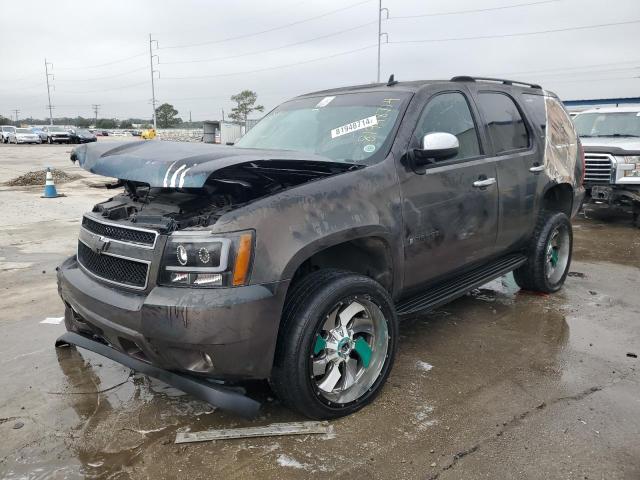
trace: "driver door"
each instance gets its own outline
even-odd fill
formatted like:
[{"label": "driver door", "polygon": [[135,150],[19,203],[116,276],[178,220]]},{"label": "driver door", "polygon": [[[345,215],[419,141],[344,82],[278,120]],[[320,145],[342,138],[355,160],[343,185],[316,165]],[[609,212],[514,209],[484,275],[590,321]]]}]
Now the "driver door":
[{"label": "driver door", "polygon": [[498,222],[498,187],[495,161],[484,154],[482,137],[475,119],[479,118],[465,91],[440,91],[427,99],[410,142],[410,148],[419,148],[426,133],[441,132],[451,133],[457,137],[460,145],[458,154],[453,158],[433,163],[418,171],[407,167],[400,175],[403,200],[405,270],[404,286],[408,290],[419,287],[430,281],[490,257],[495,251]]}]

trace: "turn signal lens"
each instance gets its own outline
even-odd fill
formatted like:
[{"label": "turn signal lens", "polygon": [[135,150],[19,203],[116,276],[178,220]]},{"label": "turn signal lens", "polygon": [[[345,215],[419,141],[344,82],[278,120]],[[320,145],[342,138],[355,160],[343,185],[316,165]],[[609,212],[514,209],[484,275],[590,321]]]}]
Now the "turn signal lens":
[{"label": "turn signal lens", "polygon": [[241,235],[235,262],[235,266],[233,274],[233,286],[245,285],[247,283],[252,251],[252,235],[247,233]]}]

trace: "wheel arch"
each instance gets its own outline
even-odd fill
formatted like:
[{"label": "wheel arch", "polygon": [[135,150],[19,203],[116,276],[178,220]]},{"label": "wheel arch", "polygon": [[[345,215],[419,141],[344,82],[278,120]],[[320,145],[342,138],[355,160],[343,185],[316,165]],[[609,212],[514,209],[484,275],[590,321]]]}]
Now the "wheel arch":
[{"label": "wheel arch", "polygon": [[397,272],[394,267],[397,263],[393,254],[391,234],[386,229],[374,226],[351,229],[347,232],[338,232],[311,242],[294,254],[283,272],[283,278],[291,279],[288,290],[298,281],[309,273],[322,268],[334,268],[351,271],[365,275],[377,281],[391,294],[397,285],[395,277]]},{"label": "wheel arch", "polygon": [[568,183],[554,183],[547,186],[543,193],[540,208],[541,206],[541,211],[558,212],[563,212],[569,217],[571,217],[574,199],[574,188]]}]

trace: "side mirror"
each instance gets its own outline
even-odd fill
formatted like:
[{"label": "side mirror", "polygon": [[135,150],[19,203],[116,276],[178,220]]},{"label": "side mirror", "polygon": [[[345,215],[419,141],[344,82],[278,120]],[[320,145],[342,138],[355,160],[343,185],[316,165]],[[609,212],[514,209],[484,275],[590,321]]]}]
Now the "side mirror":
[{"label": "side mirror", "polygon": [[446,160],[454,157],[458,154],[459,148],[459,142],[456,136],[449,133],[441,132],[433,132],[425,135],[422,140],[422,149],[414,149],[414,162],[419,165],[424,165],[439,161]]}]

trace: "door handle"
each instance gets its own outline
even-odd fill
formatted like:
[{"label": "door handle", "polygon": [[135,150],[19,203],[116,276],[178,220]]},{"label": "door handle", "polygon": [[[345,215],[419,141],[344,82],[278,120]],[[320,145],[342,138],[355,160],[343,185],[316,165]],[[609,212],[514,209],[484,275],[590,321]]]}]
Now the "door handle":
[{"label": "door handle", "polygon": [[537,173],[542,171],[546,168],[545,167],[544,165],[536,165],[529,168],[529,170],[530,172]]},{"label": "door handle", "polygon": [[477,188],[482,188],[487,187],[496,183],[496,179],[494,178],[489,178],[485,179],[479,180],[473,182],[473,186]]}]

